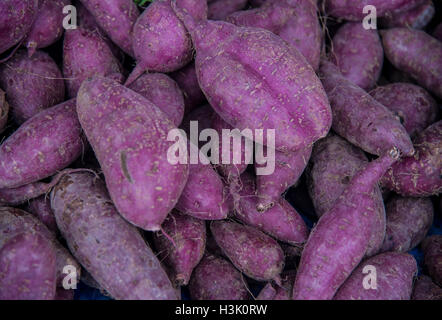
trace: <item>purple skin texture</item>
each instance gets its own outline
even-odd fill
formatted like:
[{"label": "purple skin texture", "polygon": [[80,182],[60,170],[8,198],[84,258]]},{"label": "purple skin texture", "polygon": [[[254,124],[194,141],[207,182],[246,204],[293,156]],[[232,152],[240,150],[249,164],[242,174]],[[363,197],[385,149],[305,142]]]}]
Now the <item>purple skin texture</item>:
[{"label": "purple skin texture", "polygon": [[168,148],[173,145],[173,141],[167,141],[167,134],[175,127],[165,114],[151,102],[142,96],[110,79],[106,78],[95,77],[84,81],[77,96],[77,111],[80,122],[102,168],[110,195],[117,209],[123,217],[138,227],[150,231],[158,231],[167,214],[174,208],[186,184],[188,176],[188,164],[171,164],[168,160]]},{"label": "purple skin texture", "polygon": [[120,64],[113,54],[106,42],[101,36],[98,31],[90,31],[80,27],[74,30],[67,30],[65,33],[63,47],[63,73],[66,79],[67,90],[70,97],[76,97],[79,89],[84,80],[95,75],[106,76],[116,73],[121,73]]},{"label": "purple skin texture", "polygon": [[276,294],[276,290],[275,289],[269,281],[264,287],[259,293],[259,294],[256,298],[256,300],[273,300],[273,298]]},{"label": "purple skin texture", "polygon": [[246,286],[246,282],[241,273],[229,262],[223,258],[210,254],[206,254],[194,271],[189,284],[190,297],[194,300],[245,300],[249,299],[249,293]]},{"label": "purple skin texture", "polygon": [[316,5],[308,1],[288,0],[276,0],[270,1],[261,7],[255,9],[239,11],[235,12],[226,18],[226,21],[234,24],[238,26],[264,28],[278,35],[284,40],[298,49],[303,55],[311,66],[316,70],[319,68],[320,57],[322,41],[322,32],[317,15],[317,9]]},{"label": "purple skin texture", "polygon": [[356,174],[330,210],[321,217],[313,229],[303,250],[293,291],[293,300],[327,300],[332,299],[337,290],[344,282],[366,253],[371,238],[373,217],[377,215],[376,211],[373,207],[373,189],[386,170],[399,158],[399,151],[394,147],[389,152],[368,164]]},{"label": "purple skin texture", "polygon": [[185,103],[185,114],[187,114],[200,106],[205,103],[205,97],[199,86],[195,68],[195,64],[193,62],[181,69],[171,74],[171,77],[177,82],[179,87],[183,91]]},{"label": "purple skin texture", "polygon": [[257,210],[257,204],[260,198],[256,195],[253,177],[247,173],[243,173],[241,180],[242,189],[240,195],[239,206],[235,209],[234,217],[248,225],[256,228],[272,236],[278,240],[295,245],[299,245],[305,242],[308,236],[308,229],[303,219],[293,207],[284,199],[280,197],[273,207],[262,213]]},{"label": "purple skin texture", "polygon": [[272,238],[252,227],[239,224],[235,222],[219,221],[215,221],[210,224],[210,228],[216,242],[225,254],[235,266],[239,270],[249,277],[258,281],[280,280],[280,274],[284,267],[284,254],[279,244]]},{"label": "purple skin texture", "polygon": [[388,251],[407,252],[415,247],[424,239],[430,228],[433,222],[434,208],[430,198],[404,198],[399,196],[395,196],[386,203],[386,214],[387,218],[386,235],[382,249],[384,252]]},{"label": "purple skin texture", "polygon": [[6,126],[8,119],[9,109],[9,105],[7,101],[6,100],[6,96],[4,91],[0,89],[0,132],[1,134],[4,130]]},{"label": "purple skin texture", "polygon": [[333,63],[337,65],[342,75],[348,80],[365,90],[373,88],[378,80],[382,70],[384,55],[381,40],[377,30],[372,29],[368,30],[364,29],[361,23],[356,23],[348,22],[341,26],[333,38],[331,58]]},{"label": "purple skin texture", "polygon": [[[306,167],[311,155],[312,147],[308,147],[294,152],[286,153],[275,151],[275,170],[272,174],[266,175],[257,175],[257,193],[259,197],[258,208],[262,211],[270,207],[281,198],[281,196],[287,189],[296,184]],[[255,162],[255,167],[263,166]]]},{"label": "purple skin texture", "polygon": [[227,197],[227,193],[221,178],[210,164],[207,165],[199,163],[197,164],[190,164],[189,169],[189,176],[185,187],[175,207],[184,214],[200,219],[207,220],[221,220],[227,218],[229,211],[229,207]]},{"label": "purple skin texture", "polygon": [[[320,217],[330,210],[339,197],[349,184],[356,173],[369,162],[363,151],[359,149],[337,135],[330,135],[326,138],[319,141],[314,147],[310,165],[307,171],[307,179],[308,191],[312,200],[317,216]],[[377,184],[376,183],[371,194],[372,203],[370,205],[376,213],[373,217],[372,224],[373,229],[366,254],[367,257],[376,254],[380,249],[384,241],[386,226],[386,217],[383,199],[381,192]]]},{"label": "purple skin texture", "polygon": [[53,233],[46,228],[37,218],[22,210],[14,208],[3,207],[0,210],[2,216],[0,224],[7,225],[7,233],[11,233],[30,232],[40,234],[52,243],[56,258],[55,267],[56,265],[56,282],[57,286],[62,286],[63,279],[67,276],[63,273],[63,268],[68,265],[72,265],[77,271],[77,281],[79,281],[81,274],[81,267],[75,260],[67,249],[60,244]]},{"label": "purple skin texture", "polygon": [[435,283],[442,287],[442,235],[433,235],[428,237],[422,242],[421,246],[424,253],[424,264],[429,274]]},{"label": "purple skin texture", "polygon": [[371,96],[390,110],[401,119],[401,123],[412,138],[436,121],[438,113],[438,106],[436,102],[426,90],[420,87],[410,83],[392,83],[387,85],[378,87],[370,92]]},{"label": "purple skin texture", "polygon": [[38,9],[38,0],[25,0],[21,1],[11,0],[1,0],[0,5],[0,54],[4,53],[4,52],[20,42],[26,35],[29,31],[37,15]]},{"label": "purple skin texture", "polygon": [[[275,145],[277,150],[286,152],[304,148],[327,134],[331,126],[331,112],[327,97],[319,80],[313,70],[299,51],[271,32],[263,29],[240,27],[221,21],[195,21],[192,17],[181,10],[172,2],[174,9],[183,21],[191,36],[196,50],[196,70],[199,84],[210,104],[222,119],[238,130],[275,129]],[[266,138],[263,144],[267,144]]]},{"label": "purple skin texture", "polygon": [[380,182],[382,186],[403,196],[420,197],[425,197],[439,194],[442,190],[442,179],[440,175],[442,164],[442,121],[438,121],[427,128],[418,135],[414,141],[416,152],[414,156],[404,157],[390,168]]},{"label": "purple skin texture", "polygon": [[9,60],[0,66],[0,85],[6,93],[11,109],[13,117],[18,124],[21,124],[44,109],[51,107],[64,101],[65,93],[65,87],[62,74],[54,60],[46,53],[42,51],[36,51],[30,59],[25,50],[20,50]]},{"label": "purple skin texture", "polygon": [[[334,298],[336,300],[410,300],[412,292],[414,278],[417,273],[417,263],[413,256],[409,254],[393,252],[388,252],[373,257],[361,263],[353,272],[337,292]],[[363,281],[367,274],[362,271],[367,266],[373,266],[376,271],[376,279],[377,289],[365,289],[363,285]]]},{"label": "purple skin texture", "polygon": [[433,93],[440,98],[442,98],[442,43],[429,35],[424,31],[405,28],[394,28],[381,31],[385,54],[388,60],[398,69],[407,73],[422,86]]},{"label": "purple skin texture", "polygon": [[56,42],[62,36],[64,29],[62,24],[65,16],[63,13],[63,8],[72,2],[69,0],[39,0],[39,9],[35,20],[26,38],[25,45],[27,47],[29,56],[31,56],[35,53],[36,49],[48,47],[50,45]]},{"label": "purple skin texture", "polygon": [[[205,251],[206,237],[206,226],[205,221],[175,212],[168,215],[162,226],[163,230],[156,233],[154,238],[155,246],[159,254],[159,259],[172,269],[172,279],[174,283],[180,286],[187,285],[193,270],[198,264],[202,258]],[[173,239],[173,243],[168,237]],[[166,238],[165,234],[169,235]]]},{"label": "purple skin texture", "polygon": [[[193,56],[192,49],[192,42],[186,29],[171,7],[171,0],[157,0],[150,5],[145,10],[140,16],[134,26],[133,33],[133,48],[137,62],[137,65],[127,80],[126,85],[130,84],[142,74],[146,71],[165,72],[172,72],[180,69],[185,66],[191,61]],[[197,20],[206,19],[207,9],[203,9],[202,13],[195,12],[196,7],[191,3],[202,4],[205,0],[177,1],[177,5],[191,15]]]},{"label": "purple skin texture", "polygon": [[177,128],[181,124],[184,114],[184,99],[183,94],[175,81],[165,74],[159,73],[148,73],[141,76],[127,87],[130,89],[140,94],[150,101],[163,111],[174,124]]},{"label": "purple skin texture", "polygon": [[104,185],[96,176],[90,173],[75,173],[65,175],[51,193],[51,204],[61,233],[66,240],[72,253],[98,283],[103,288],[115,299],[146,300],[156,299],[161,300],[177,299],[175,290],[157,258],[148,246],[137,229],[124,220],[118,213],[110,200]]},{"label": "purple skin texture", "polygon": [[414,8],[407,11],[396,14],[389,14],[384,17],[380,20],[382,26],[386,28],[403,27],[417,29],[424,29],[432,19],[435,13],[435,8],[432,0],[426,0],[424,3]]},{"label": "purple skin texture", "polygon": [[322,82],[327,93],[332,107],[333,117],[333,130],[348,141],[369,153],[381,156],[395,145],[404,155],[413,155],[414,149],[411,140],[405,129],[397,118],[384,106],[375,100],[361,88],[344,78],[334,64],[323,60],[321,63],[320,71],[322,75]]},{"label": "purple skin texture", "polygon": [[353,0],[325,0],[326,10],[327,14],[331,15],[336,18],[340,18],[351,21],[362,21],[368,14],[363,12],[363,8],[368,5],[376,6],[376,13],[378,18],[391,13],[401,12],[409,10],[426,1],[427,0],[359,0],[355,1]]},{"label": "purple skin texture", "polygon": [[296,270],[289,270],[282,273],[281,279],[281,285],[275,285],[268,283],[260,292],[256,299],[257,300],[291,300],[291,296],[294,282],[296,277]]},{"label": "purple skin texture", "polygon": [[420,275],[414,283],[413,293],[411,299],[414,300],[442,300],[442,288],[435,284],[431,279],[431,278],[425,275]]},{"label": "purple skin texture", "polygon": [[130,0],[109,0],[105,1],[97,0],[79,0],[94,17],[96,22],[106,33],[112,41],[116,44],[124,51],[131,56],[134,57],[132,46],[132,29],[139,15],[139,11],[135,3]]},{"label": "purple skin texture", "polygon": [[208,8],[208,19],[213,20],[222,20],[226,19],[229,15],[246,7],[247,3],[247,0],[216,0],[209,3]]},{"label": "purple skin texture", "polygon": [[19,129],[6,139],[0,147],[0,188],[16,188],[48,177],[72,163],[82,153],[83,147],[83,143],[81,135],[81,129],[75,109],[75,100],[70,100],[43,111],[38,114],[19,127]]},{"label": "purple skin texture", "polygon": [[51,231],[58,234],[58,228],[56,223],[55,216],[51,207],[50,200],[49,196],[44,195],[37,198],[30,200],[27,209],[27,211],[36,217]]},{"label": "purple skin texture", "polygon": [[51,184],[40,182],[36,182],[28,184],[15,188],[10,188],[0,189],[0,204],[4,205],[8,205],[15,206],[25,203],[30,200],[36,198],[49,191]]}]

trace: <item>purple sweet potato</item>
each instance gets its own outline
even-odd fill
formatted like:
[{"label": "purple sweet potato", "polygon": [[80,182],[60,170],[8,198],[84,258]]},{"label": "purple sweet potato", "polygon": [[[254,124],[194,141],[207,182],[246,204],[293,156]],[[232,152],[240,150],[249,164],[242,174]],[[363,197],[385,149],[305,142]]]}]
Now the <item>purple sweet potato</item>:
[{"label": "purple sweet potato", "polygon": [[336,64],[344,77],[353,83],[365,90],[373,88],[378,80],[382,70],[384,56],[383,52],[382,43],[377,30],[372,29],[368,30],[364,29],[361,23],[355,23],[349,22],[341,26],[333,38],[331,56],[332,62]]},{"label": "purple sweet potato", "polygon": [[223,182],[220,177],[210,164],[203,164],[199,163],[189,165],[189,174],[187,182],[179,199],[176,205],[176,208],[183,213],[199,219],[208,220],[219,220],[227,218],[229,211],[229,206],[227,198],[227,191],[224,186]]},{"label": "purple sweet potato", "polygon": [[296,270],[290,270],[283,273],[281,279],[282,280],[280,285],[276,285],[269,283],[261,290],[256,300],[291,300],[291,297],[293,288],[293,284],[295,280],[296,274]]},{"label": "purple sweet potato", "polygon": [[62,36],[64,29],[62,24],[64,19],[63,8],[72,2],[69,0],[39,0],[39,8],[38,13],[25,41],[25,46],[27,47],[29,56],[31,56],[35,53],[36,49],[48,47],[50,45],[54,43]]},{"label": "purple sweet potato", "polygon": [[231,14],[244,8],[247,4],[247,0],[213,0],[208,5],[208,19],[215,20],[223,20]]},{"label": "purple sweet potato", "polygon": [[14,206],[22,204],[30,200],[38,197],[50,190],[50,184],[45,183],[41,182],[36,182],[28,184],[15,188],[10,188],[0,189],[0,204],[5,205],[10,205]]},{"label": "purple sweet potato", "polygon": [[293,299],[317,299],[324,300],[331,299],[353,270],[366,254],[373,232],[372,222],[377,213],[373,205],[373,189],[386,170],[399,158],[399,151],[395,147],[384,155],[371,162],[354,175],[342,194],[334,204],[332,208],[321,217],[313,229],[303,250],[293,291]]},{"label": "purple sweet potato", "polygon": [[432,19],[435,13],[435,8],[432,0],[426,0],[425,2],[418,6],[412,9],[402,12],[394,14],[388,14],[380,20],[382,26],[386,28],[403,27],[407,27],[417,29],[424,29]]},{"label": "purple sweet potato", "polygon": [[408,74],[421,85],[433,93],[440,98],[442,98],[442,43],[425,32],[420,30],[404,28],[394,28],[381,31],[385,54],[389,61],[399,70],[404,71]]},{"label": "purple sweet potato", "polygon": [[115,299],[177,299],[176,293],[170,281],[157,258],[148,246],[137,229],[129,224],[118,214],[107,193],[104,184],[91,173],[76,173],[65,175],[51,193],[51,203],[59,229],[66,240],[70,249],[73,254],[99,284]]},{"label": "purple sweet potato", "polygon": [[319,66],[322,41],[322,32],[317,15],[317,11],[316,4],[311,1],[285,0],[277,0],[273,1],[269,1],[261,7],[256,9],[240,11],[234,13],[227,17],[226,21],[239,26],[264,28],[276,34],[299,50],[314,69],[317,70]]},{"label": "purple sweet potato", "polygon": [[4,130],[8,120],[9,110],[9,105],[7,101],[6,100],[5,92],[4,91],[0,89],[0,132],[1,134]]},{"label": "purple sweet potato", "polygon": [[[271,207],[274,202],[278,201],[281,196],[285,191],[296,183],[302,174],[307,165],[311,155],[312,149],[312,146],[293,152],[287,153],[275,151],[275,159],[269,161],[275,161],[275,168],[273,174],[261,175],[257,175],[257,193],[259,197],[258,208],[264,209]],[[256,168],[264,166],[258,163],[254,163]]]},{"label": "purple sweet potato", "polygon": [[113,54],[106,42],[97,31],[91,31],[79,27],[74,30],[67,30],[65,33],[63,47],[63,73],[66,78],[66,83],[69,96],[75,98],[81,85],[84,80],[95,75],[107,76],[121,71],[119,63]]},{"label": "purple sweet potato", "polygon": [[113,42],[119,46],[124,51],[131,56],[134,56],[132,45],[132,29],[139,15],[138,9],[135,3],[130,0],[109,0],[105,1],[97,0],[79,0],[94,17],[97,23],[107,34]]},{"label": "purple sweet potato", "polygon": [[38,9],[38,0],[25,0],[21,1],[9,0],[1,0],[0,5],[0,54],[17,44],[24,38],[29,31],[37,15]]},{"label": "purple sweet potato", "polygon": [[284,254],[280,246],[275,240],[256,229],[252,227],[239,224],[234,222],[220,221],[213,221],[210,226],[211,231],[218,245],[235,266],[241,271],[249,277],[258,281],[265,281],[274,280],[279,281],[280,275],[284,267]]},{"label": "purple sweet potato", "polygon": [[203,257],[203,258],[199,264],[195,269],[189,283],[189,289],[191,298],[195,300],[247,300],[249,295],[245,280],[240,272],[234,268],[232,264],[223,258],[208,254]]},{"label": "purple sweet potato", "polygon": [[[326,138],[319,141],[314,147],[311,163],[307,171],[307,179],[308,191],[312,200],[315,210],[317,216],[320,217],[332,208],[334,204],[349,184],[354,175],[362,168],[366,165],[368,160],[363,152],[343,139],[336,135],[330,135]],[[365,256],[370,256],[377,253],[380,249],[385,238],[386,218],[384,204],[381,192],[377,184],[373,190],[371,196],[372,202],[370,206],[374,208],[376,214],[373,218],[372,223],[373,228],[367,251]]]},{"label": "purple sweet potato", "polygon": [[412,296],[412,300],[442,300],[442,288],[435,284],[431,279],[431,278],[425,275],[420,275],[417,279],[414,284]]},{"label": "purple sweet potato", "polygon": [[362,89],[345,78],[334,64],[323,60],[320,69],[322,76],[322,82],[327,93],[332,107],[333,117],[333,130],[348,141],[369,153],[377,155],[382,155],[394,146],[406,155],[413,155],[414,149],[411,140],[405,129],[397,118],[389,110],[374,99]]},{"label": "purple sweet potato", "polygon": [[441,175],[442,169],[442,121],[438,121],[427,128],[418,135],[414,141],[416,152],[414,156],[405,157],[391,167],[384,176],[381,181],[382,186],[403,196],[424,197],[439,194],[442,190],[442,179]]},{"label": "purple sweet potato", "polygon": [[27,208],[28,212],[36,217],[51,231],[58,234],[58,229],[53,211],[52,210],[49,197],[44,195],[37,198],[30,200],[29,204]]},{"label": "purple sweet potato", "polygon": [[[133,48],[137,62],[138,63],[126,82],[127,86],[140,76],[144,71],[169,72],[175,71],[187,65],[192,59],[192,42],[183,24],[176,15],[171,6],[171,0],[157,0],[150,4],[140,16],[134,26],[133,33]],[[204,0],[189,0],[183,1],[178,0],[177,5],[191,15],[197,20],[206,19],[207,10],[202,4],[207,2]],[[196,6],[201,7],[204,12],[199,14]]]},{"label": "purple sweet potato", "polygon": [[178,84],[184,95],[185,105],[185,112],[186,114],[190,112],[196,108],[202,105],[205,101],[205,97],[199,86],[194,63],[190,63],[190,64],[183,68],[170,75]]},{"label": "purple sweet potato", "polygon": [[442,235],[433,235],[426,238],[422,243],[422,249],[424,253],[424,264],[429,274],[435,283],[442,287]]},{"label": "purple sweet potato", "polygon": [[48,177],[72,163],[81,153],[83,149],[83,142],[81,134],[81,129],[75,109],[75,100],[70,100],[43,111],[36,115],[25,123],[16,131],[4,141],[0,148],[0,188],[16,188]]},{"label": "purple sweet potato", "polygon": [[140,94],[150,101],[163,111],[174,124],[175,126],[179,126],[183,120],[184,112],[184,99],[183,94],[175,81],[166,75],[161,73],[148,73],[141,76],[127,87]]},{"label": "purple sweet potato", "polygon": [[280,197],[270,209],[262,213],[257,210],[257,205],[260,199],[255,193],[254,178],[247,173],[243,173],[241,177],[241,183],[242,189],[240,193],[240,197],[239,204],[234,213],[234,217],[248,225],[256,228],[268,234],[281,241],[296,245],[302,244],[307,240],[308,234],[308,230],[306,225],[299,213],[284,199]]},{"label": "purple sweet potato", "polygon": [[156,249],[159,253],[159,259],[172,269],[172,279],[174,283],[180,286],[187,285],[193,270],[202,258],[205,251],[206,237],[206,226],[203,220],[198,219],[181,214],[177,211],[168,215],[162,226],[162,231],[156,232],[154,240]]},{"label": "purple sweet potato", "polygon": [[0,85],[6,93],[11,109],[12,114],[17,123],[22,123],[44,109],[51,107],[64,101],[65,91],[64,81],[62,74],[54,60],[46,53],[42,51],[37,51],[30,59],[27,55],[26,51],[20,50],[8,61],[0,66]]},{"label": "purple sweet potato", "polygon": [[[334,298],[336,300],[410,300],[412,292],[414,276],[417,274],[417,263],[413,256],[409,254],[393,252],[388,252],[373,257],[361,263],[353,272],[337,292]],[[367,272],[364,272],[364,268],[368,266],[376,268],[368,274],[375,275],[375,280],[372,279],[370,284],[377,287],[364,288],[364,278],[367,277]]]},{"label": "purple sweet potato", "polygon": [[370,92],[373,98],[374,98],[390,110],[401,119],[401,122],[411,137],[415,136],[433,123],[434,123],[437,118],[438,112],[438,107],[436,102],[426,90],[418,86],[408,83],[393,83],[387,85],[378,87]]},{"label": "purple sweet potato", "polygon": [[406,252],[417,246],[425,237],[433,222],[434,209],[432,202],[429,198],[404,198],[399,196],[395,196],[386,203],[386,214],[387,218],[386,235],[382,249],[384,251],[391,251]]},{"label": "purple sweet potato", "polygon": [[[315,141],[328,133],[331,125],[331,112],[327,97],[319,80],[300,52],[271,32],[263,29],[242,27],[220,21],[195,21],[192,17],[181,10],[172,2],[173,6],[178,16],[182,19],[192,38],[196,52],[196,70],[199,84],[210,104],[223,120],[238,130],[275,129],[275,148],[280,151],[292,151],[309,146]],[[267,138],[262,142],[267,145]]]},{"label": "purple sweet potato", "polygon": [[363,10],[365,6],[371,5],[375,7],[377,17],[382,17],[388,14],[406,11],[415,7],[423,3],[426,0],[325,0],[326,10],[327,14],[331,15],[337,18],[342,18],[351,21],[362,21],[367,15]]},{"label": "purple sweet potato", "polygon": [[185,186],[188,175],[188,165],[182,164],[172,164],[168,160],[168,150],[174,143],[167,140],[168,132],[175,128],[173,124],[161,110],[144,97],[108,78],[95,77],[84,81],[77,96],[77,111],[80,122],[102,168],[110,195],[118,211],[129,221],[135,225],[149,231],[158,231],[165,218],[177,202]]}]

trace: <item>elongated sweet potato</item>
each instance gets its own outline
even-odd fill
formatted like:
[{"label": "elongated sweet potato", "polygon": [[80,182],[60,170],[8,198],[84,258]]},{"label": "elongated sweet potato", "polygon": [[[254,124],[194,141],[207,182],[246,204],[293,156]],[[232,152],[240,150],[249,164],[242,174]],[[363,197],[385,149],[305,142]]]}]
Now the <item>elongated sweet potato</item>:
[{"label": "elongated sweet potato", "polygon": [[425,0],[350,0],[325,0],[327,14],[329,14],[337,18],[342,18],[351,21],[362,21],[364,17],[368,15],[368,12],[364,12],[364,7],[370,5],[375,7],[377,17],[382,17],[388,14],[399,12],[403,12],[413,8],[425,1]]},{"label": "elongated sweet potato", "polygon": [[26,0],[18,2],[14,0],[4,0],[0,2],[0,54],[17,44],[24,38],[29,31],[37,15],[38,9],[38,0]]},{"label": "elongated sweet potato", "polygon": [[254,228],[233,222],[219,221],[213,221],[210,226],[211,231],[218,245],[235,266],[245,274],[251,278],[260,281],[279,280],[282,271],[284,266],[284,255],[280,246],[275,240]]},{"label": "elongated sweet potato", "polygon": [[75,109],[75,100],[71,100],[43,111],[36,115],[25,123],[16,131],[4,141],[0,148],[0,162],[4,164],[0,168],[0,188],[15,188],[29,184],[50,176],[69,165],[81,154],[83,147],[83,143],[81,135],[81,129]]},{"label": "elongated sweet potato", "polygon": [[[362,151],[336,135],[329,135],[328,137],[319,141],[314,147],[310,166],[307,171],[307,179],[308,191],[312,200],[315,210],[317,216],[320,217],[332,208],[334,204],[349,184],[354,175],[367,164],[368,160]],[[386,218],[384,204],[381,192],[376,184],[371,195],[372,203],[369,205],[375,210],[376,214],[373,218],[373,228],[366,255],[370,256],[379,252],[385,238]]]},{"label": "elongated sweet potato", "polygon": [[317,70],[319,66],[322,41],[322,32],[317,15],[317,9],[315,1],[281,0],[275,0],[273,1],[268,1],[262,6],[256,9],[240,11],[234,13],[227,17],[226,21],[239,26],[264,28],[276,34],[299,50],[314,69]]},{"label": "elongated sweet potato", "polygon": [[427,91],[420,87],[409,83],[394,83],[378,87],[369,93],[379,102],[385,106],[401,119],[401,122],[411,137],[413,137],[417,134],[425,129],[437,119],[438,111],[438,107],[436,102]]},{"label": "elongated sweet potato", "polygon": [[224,259],[207,253],[203,258],[199,264],[195,269],[191,278],[189,285],[190,296],[196,300],[247,300],[249,295],[245,280],[242,275],[231,263]]},{"label": "elongated sweet potato", "polygon": [[384,54],[381,40],[377,31],[372,29],[366,30],[360,22],[354,23],[349,22],[341,26],[333,38],[332,45],[331,59],[338,67],[342,75],[353,83],[365,90],[373,88],[378,80],[382,71]]},{"label": "elongated sweet potato", "polygon": [[158,231],[162,222],[177,202],[185,186],[188,175],[188,164],[171,164],[168,160],[168,149],[173,145],[172,141],[167,141],[168,132],[175,128],[173,124],[162,111],[151,102],[142,96],[110,79],[97,77],[84,81],[77,96],[77,111],[80,122],[102,168],[110,195],[118,211],[130,222],[146,230],[153,231]]},{"label": "elongated sweet potato", "polygon": [[264,212],[257,211],[257,205],[260,201],[259,196],[256,196],[253,178],[247,172],[242,174],[241,179],[241,184],[242,188],[240,195],[239,206],[235,209],[234,217],[246,224],[254,227],[272,236],[281,241],[293,244],[302,244],[307,240],[308,234],[308,230],[306,225],[299,213],[283,198],[278,199],[272,207]]},{"label": "elongated sweet potato", "polygon": [[184,99],[183,94],[180,90],[176,82],[166,75],[159,73],[148,73],[141,76],[127,87],[142,95],[163,111],[174,124],[175,126],[179,126],[183,120],[184,110]]},{"label": "elongated sweet potato", "polygon": [[36,217],[51,231],[58,234],[58,227],[56,223],[55,217],[51,207],[50,200],[49,196],[44,195],[37,198],[30,200],[27,209],[27,211]]},{"label": "elongated sweet potato", "polygon": [[[410,300],[412,292],[414,276],[417,272],[417,263],[413,256],[404,253],[388,252],[373,257],[361,263],[353,272],[336,294],[334,300]],[[367,277],[367,272],[363,269],[367,267],[374,268],[369,270],[368,274],[375,276],[371,281],[370,286],[364,287],[364,278]]]},{"label": "elongated sweet potato", "polygon": [[56,63],[48,54],[42,51],[37,51],[30,59],[27,55],[26,51],[20,50],[8,61],[0,66],[0,86],[5,90],[8,101],[10,105],[12,114],[15,120],[20,124],[44,109],[51,107],[64,101],[65,89],[63,77]]},{"label": "elongated sweet potato", "polygon": [[412,300],[442,300],[442,288],[435,284],[431,279],[431,278],[425,275],[420,275],[417,279],[414,284],[412,296]]},{"label": "elongated sweet potato", "polygon": [[387,28],[402,27],[407,27],[417,29],[422,29],[426,27],[433,17],[435,13],[435,8],[432,0],[426,0],[425,2],[418,6],[412,9],[402,12],[394,14],[389,14],[384,17],[380,20],[382,26]]},{"label": "elongated sweet potato", "polygon": [[426,238],[422,243],[422,249],[424,253],[424,264],[429,274],[435,283],[442,287],[442,235],[433,235]]},{"label": "elongated sweet potato", "polygon": [[103,183],[91,173],[75,173],[65,175],[51,193],[51,204],[60,230],[67,242],[72,253],[100,285],[116,299],[177,299],[176,293],[170,281],[157,258],[147,245],[137,229],[126,222],[117,212],[110,200]]},{"label": "elongated sweet potato", "polygon": [[231,14],[244,8],[247,4],[247,0],[213,0],[208,5],[208,18],[212,20],[223,20]]},{"label": "elongated sweet potato", "polygon": [[[172,280],[179,286],[187,285],[193,270],[200,261],[205,251],[206,235],[206,226],[204,221],[175,212],[169,215],[162,226],[162,231],[156,233],[154,240],[156,249],[159,253],[159,259],[172,269],[173,276]],[[172,238],[173,242],[168,237]]]},{"label": "elongated sweet potato", "polygon": [[430,126],[419,134],[414,141],[416,152],[414,156],[406,157],[403,158],[389,169],[381,181],[382,186],[404,196],[423,197],[434,195],[442,192],[442,179],[440,175],[442,166],[442,121],[438,121]]},{"label": "elongated sweet potato", "polygon": [[387,224],[386,229],[386,235],[382,249],[384,251],[393,251],[406,252],[417,246],[425,237],[433,222],[433,215],[434,210],[432,202],[429,198],[404,198],[399,196],[395,196],[387,202],[386,207]]},{"label": "elongated sweet potato", "polygon": [[185,114],[200,106],[205,103],[205,98],[204,94],[201,90],[198,82],[194,63],[190,63],[190,64],[183,68],[171,74],[171,76],[178,84],[184,95],[185,105]]},{"label": "elongated sweet potato", "polygon": [[399,120],[387,108],[376,101],[362,89],[343,77],[336,66],[329,62],[323,60],[321,64],[320,71],[322,75],[322,82],[327,93],[332,107],[333,117],[333,130],[351,143],[372,154],[381,155],[394,146],[406,155],[412,155],[414,152],[413,146],[409,136]]},{"label": "elongated sweet potato", "polygon": [[[189,15],[179,9],[173,0],[174,10],[183,22],[191,35],[196,51],[196,70],[199,84],[210,104],[222,119],[238,130],[275,129],[275,148],[280,151],[293,151],[310,145],[318,139],[326,135],[331,125],[331,111],[326,95],[319,80],[300,52],[270,31],[256,28],[237,27],[229,23],[218,21],[196,21]],[[267,144],[267,138],[262,143]]]},{"label": "elongated sweet potato", "polygon": [[442,98],[442,43],[425,32],[420,30],[404,28],[394,28],[381,31],[385,54],[389,61],[399,70],[404,71],[408,74],[421,85],[433,93],[440,98]]},{"label": "elongated sweet potato", "polygon": [[113,55],[111,50],[98,31],[90,31],[80,27],[73,30],[67,30],[65,33],[63,47],[63,73],[66,78],[67,89],[70,97],[76,97],[79,89],[84,80],[95,75],[106,76],[122,71],[118,61]]},{"label": "elongated sweet potato", "polygon": [[97,0],[80,0],[81,2],[86,8],[95,18],[95,20],[101,28],[105,31],[112,41],[116,44],[128,54],[134,56],[132,45],[132,29],[139,15],[138,9],[135,3],[130,0],[109,0],[105,1]]},{"label": "elongated sweet potato", "polygon": [[366,253],[371,237],[372,229],[372,221],[377,214],[372,205],[373,201],[373,189],[386,170],[399,158],[399,151],[394,147],[386,154],[371,162],[358,172],[351,180],[342,194],[330,210],[321,217],[313,229],[303,250],[293,291],[293,299],[331,299],[339,288],[362,259]]},{"label": "elongated sweet potato", "polygon": [[25,46],[27,47],[29,56],[31,56],[35,53],[36,49],[44,48],[54,43],[62,36],[64,29],[62,24],[64,16],[63,12],[63,8],[72,2],[69,0],[39,0],[39,8],[38,13],[25,41]]}]

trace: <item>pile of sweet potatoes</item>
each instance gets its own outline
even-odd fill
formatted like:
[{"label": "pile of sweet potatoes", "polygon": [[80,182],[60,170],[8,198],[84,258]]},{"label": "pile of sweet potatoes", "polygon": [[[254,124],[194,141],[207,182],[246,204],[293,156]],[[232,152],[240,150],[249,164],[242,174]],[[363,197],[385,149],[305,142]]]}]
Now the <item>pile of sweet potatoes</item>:
[{"label": "pile of sweet potatoes", "polygon": [[[155,0],[140,7],[134,0],[2,0],[0,6],[0,300],[58,300],[82,297],[81,287],[93,287],[112,299],[125,300],[251,300],[442,300],[442,233],[440,228],[442,180],[442,51],[441,2],[429,0],[391,0],[355,1],[331,0]],[[367,19],[366,5],[375,6],[378,21]],[[420,253],[419,263],[412,254]]]}]

